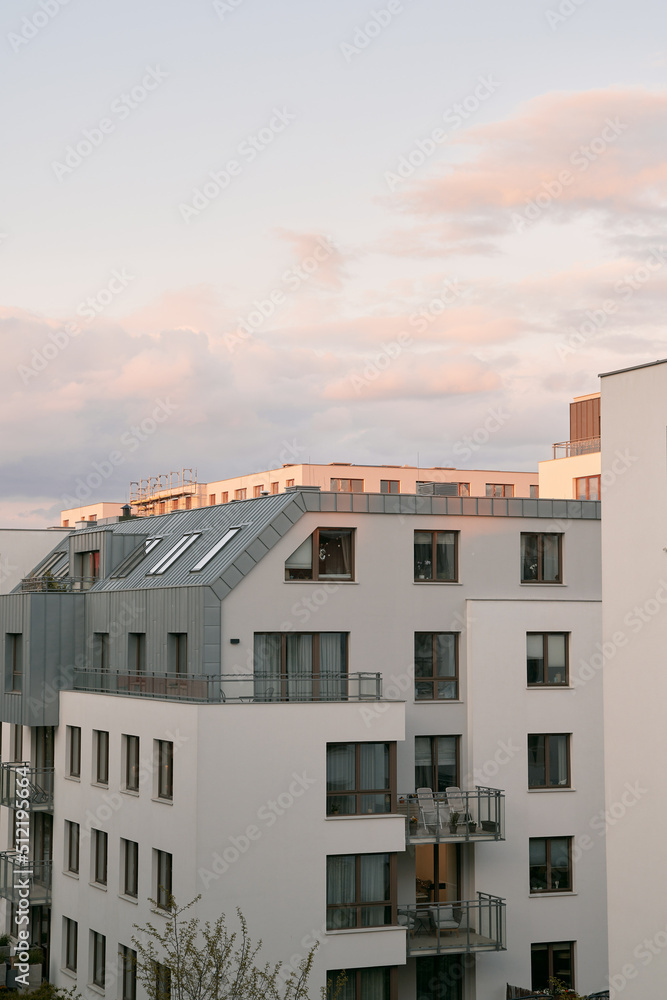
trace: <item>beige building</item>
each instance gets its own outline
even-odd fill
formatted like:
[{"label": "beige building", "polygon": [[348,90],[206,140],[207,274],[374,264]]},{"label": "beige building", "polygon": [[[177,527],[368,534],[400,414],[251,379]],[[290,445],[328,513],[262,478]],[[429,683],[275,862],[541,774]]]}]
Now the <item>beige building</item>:
[{"label": "beige building", "polygon": [[576,397],[570,405],[570,435],[567,441],[558,442],[553,445],[553,458],[539,463],[539,495],[545,498],[580,499],[600,500],[601,487],[600,410],[600,392]]}]

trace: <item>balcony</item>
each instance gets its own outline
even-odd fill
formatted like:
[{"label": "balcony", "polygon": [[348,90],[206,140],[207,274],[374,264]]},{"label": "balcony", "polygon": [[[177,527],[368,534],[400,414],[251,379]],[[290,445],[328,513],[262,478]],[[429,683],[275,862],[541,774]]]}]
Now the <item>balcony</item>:
[{"label": "balcony", "polygon": [[38,576],[23,578],[21,582],[21,593],[43,593],[47,592],[76,593],[88,590],[99,581],[99,577],[73,577],[69,576],[57,578],[48,573],[43,576]]},{"label": "balcony", "polygon": [[52,869],[52,862],[33,860],[24,865],[21,861],[23,856],[13,852],[0,852],[0,897],[5,899],[15,904],[19,902],[19,890],[27,877],[29,884],[29,905],[50,905],[51,901]]},{"label": "balcony", "polygon": [[497,841],[505,840],[505,796],[504,791],[476,785],[475,790],[458,792],[448,798],[445,793],[436,793],[433,798],[421,799],[415,794],[398,794],[398,811],[406,817],[406,844],[457,843]]},{"label": "balcony", "polygon": [[43,811],[50,812],[53,808],[53,798],[54,768],[31,768],[28,764],[14,763],[2,763],[0,767],[0,804],[13,808],[17,808],[17,802],[26,798],[25,794],[22,790],[17,791],[17,769],[26,770],[29,784],[28,796],[31,811]]},{"label": "balcony", "polygon": [[72,681],[74,690],[126,696],[138,696],[157,699],[199,703],[245,703],[378,701],[382,699],[382,675],[378,673],[324,674],[294,674],[268,677],[249,674],[237,675],[198,675],[142,673],[114,673],[103,671],[77,670]]},{"label": "balcony", "polygon": [[506,905],[504,899],[479,892],[477,899],[470,901],[458,901],[434,904],[416,904],[398,907],[398,920],[407,930],[407,956],[412,956],[499,951],[506,949]]},{"label": "balcony", "polygon": [[568,458],[598,452],[601,450],[601,441],[600,436],[578,440],[553,443],[553,455],[554,459],[561,458]]}]

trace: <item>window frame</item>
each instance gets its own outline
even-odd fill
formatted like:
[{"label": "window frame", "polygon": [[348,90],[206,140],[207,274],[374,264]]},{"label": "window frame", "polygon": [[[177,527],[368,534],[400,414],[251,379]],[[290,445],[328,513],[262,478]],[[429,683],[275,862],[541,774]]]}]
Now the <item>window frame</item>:
[{"label": "window frame", "polygon": [[188,632],[167,632],[167,667],[168,673],[176,674],[186,676],[188,672]]},{"label": "window frame", "polygon": [[135,735],[123,734],[125,763],[124,772],[124,790],[137,793],[140,785],[140,737]]},{"label": "window frame", "polygon": [[121,838],[122,860],[122,895],[127,896],[133,899],[138,899],[138,877],[139,855],[139,844],[126,838]]},{"label": "window frame", "polygon": [[[601,474],[593,475],[574,478],[574,499],[579,500],[590,500],[599,501],[601,497]],[[591,481],[596,481],[597,487],[597,496],[590,497],[590,492]],[[580,496],[579,483],[585,483],[584,496]]]},{"label": "window frame", "polygon": [[[542,948],[546,946],[548,959],[548,974],[549,978],[553,978],[554,972],[553,949],[557,947],[563,948],[565,946],[569,946],[569,955],[571,971],[571,980],[570,984],[564,984],[570,989],[575,989],[575,941],[557,941],[555,942],[537,942],[531,943],[531,984],[533,983],[532,964],[532,953],[533,949],[538,947]],[[532,985],[530,989],[538,989],[541,987]]]},{"label": "window frame", "polygon": [[136,995],[137,977],[136,973],[137,965],[137,952],[128,946],[119,944],[120,979],[121,983],[121,1000],[136,1000]]},{"label": "window frame", "polygon": [[[530,681],[528,677],[528,650],[526,647],[526,669],[527,673],[526,678],[528,687],[533,688],[560,688],[569,687],[570,683],[569,676],[569,659],[570,633],[562,631],[550,631],[545,632],[535,631],[530,631],[526,633],[527,645],[528,646],[528,636],[542,636],[543,640],[543,655],[542,659],[543,665],[543,681]],[[552,682],[548,680],[549,672],[548,645],[548,637],[552,635],[564,637],[565,656],[564,671],[564,679],[559,682]]]},{"label": "window frame", "polygon": [[[380,480],[380,493],[384,495],[397,495],[401,492],[400,488],[401,482],[400,480]],[[392,486],[396,486],[396,489],[392,489]]]},{"label": "window frame", "polygon": [[73,778],[80,779],[81,775],[81,727],[68,725],[67,728],[67,760],[66,762],[67,776]]},{"label": "window frame", "polygon": [[156,797],[161,800],[166,801],[173,801],[173,786],[174,782],[173,755],[173,741],[163,740],[155,740],[156,747],[155,747],[157,763],[156,774],[157,779],[156,786]]},{"label": "window frame", "polygon": [[[330,492],[339,493],[346,493],[350,494],[357,493],[364,493],[364,479],[350,478],[330,477]],[[349,488],[342,488],[342,484],[349,484]],[[354,488],[354,484],[360,485],[360,488]],[[337,488],[334,484],[336,483],[340,484]]]},{"label": "window frame", "polygon": [[[460,530],[442,529],[414,529],[413,538],[413,568],[414,582],[419,584],[426,583],[437,583],[447,584],[459,582],[459,548]],[[435,577],[427,578],[418,577],[414,574],[416,571],[415,548],[416,544],[415,537],[417,533],[431,535],[431,566],[432,572],[434,565],[437,569],[437,536],[440,534],[448,534],[454,536],[454,573],[452,579],[447,579]]]},{"label": "window frame", "polygon": [[[545,848],[546,888],[533,888],[532,881],[532,870],[535,865],[531,864],[529,854],[529,883],[531,895],[541,895],[555,893],[570,893],[574,891],[573,882],[573,859],[572,848],[573,836],[557,836],[553,837],[529,837],[529,847],[535,841],[545,842]],[[563,888],[553,886],[551,855],[552,841],[563,840],[567,841],[568,862],[567,867],[567,876],[569,884]]]},{"label": "window frame", "polygon": [[[351,903],[329,903],[328,896],[326,905],[327,915],[327,931],[343,931],[361,929],[367,929],[374,927],[397,926],[397,856],[396,852],[368,852],[361,854],[327,855],[327,871],[330,858],[343,857],[355,857],[355,901]],[[386,856],[389,860],[389,899],[375,901],[361,901],[361,858],[371,856]],[[380,907],[389,908],[391,918],[389,923],[374,924],[362,924],[362,910],[365,908]],[[355,922],[352,927],[329,927],[329,911],[341,909],[349,910],[356,909]]]},{"label": "window frame", "polygon": [[63,967],[69,971],[76,974],[78,970],[78,922],[63,915],[64,928]]},{"label": "window frame", "polygon": [[80,875],[80,824],[74,821],[65,820],[65,871],[70,874],[76,875]]},{"label": "window frame", "polygon": [[485,494],[486,498],[491,498],[495,499],[500,498],[514,498],[515,494],[514,484],[510,483],[485,483]]},{"label": "window frame", "polygon": [[165,912],[171,912],[171,908],[170,901],[173,895],[173,856],[170,852],[166,852],[158,849],[154,849],[156,881],[155,882],[155,904],[158,909]]},{"label": "window frame", "polygon": [[[361,808],[362,795],[390,795],[390,808],[382,812],[372,813],[374,815],[389,815],[397,812],[397,746],[395,741],[375,741],[343,742],[337,741],[326,744],[327,762],[330,747],[354,745],[355,749],[355,789],[330,791],[327,786],[326,795],[326,816],[342,815],[346,817],[369,815],[368,811],[364,812]],[[361,772],[361,746],[374,745],[389,745],[389,787],[380,789],[367,789],[362,787]],[[333,811],[330,802],[334,799],[343,797],[354,797],[355,803],[355,812],[340,814],[338,810]]]},{"label": "window frame", "polygon": [[539,499],[539,484],[529,484],[529,499]]},{"label": "window frame", "polygon": [[[430,786],[418,786],[421,787],[429,787],[433,790],[434,794],[442,793],[443,789],[439,789],[438,774],[438,740],[442,739],[449,740],[454,740],[455,752],[455,767],[456,773],[453,785],[458,786],[460,782],[461,768],[461,761],[460,757],[461,751],[461,734],[441,734],[437,735],[421,734],[415,734],[414,740],[421,739],[429,739],[431,750],[431,781]],[[416,771],[417,767],[416,756],[416,742],[415,744],[415,790],[417,786],[417,780]]]},{"label": "window frame", "polygon": [[5,637],[5,676],[6,680],[5,689],[7,693],[22,694],[23,686],[23,632],[6,632]]},{"label": "window frame", "polygon": [[91,929],[91,984],[103,990],[105,989],[106,983],[106,936]]},{"label": "window frame", "polygon": [[[547,585],[561,585],[563,581],[563,532],[521,532],[521,565],[520,582],[524,584]],[[558,574],[556,579],[544,580],[544,548],[543,539],[547,536],[558,538]],[[524,577],[524,539],[534,536],[537,540],[537,566],[535,579]]]},{"label": "window frame", "polygon": [[[571,760],[571,733],[541,733],[537,734],[529,733],[527,737],[528,765],[528,790],[535,790],[533,789],[554,791],[560,789],[572,789]],[[566,764],[567,770],[566,783],[549,784],[549,762],[550,758],[549,745],[549,739],[554,736],[565,736],[566,740]],[[531,738],[536,739],[544,738],[544,764],[545,784],[531,784],[531,773],[530,742]]]},{"label": "window frame", "polygon": [[93,828],[91,830],[92,838],[91,881],[93,885],[108,887],[108,832]]},{"label": "window frame", "polygon": [[[459,657],[460,643],[460,632],[449,631],[439,632],[420,632],[414,632],[414,702],[423,702],[460,701]],[[437,642],[437,636],[448,635],[454,636],[454,665],[455,671],[452,676],[440,676],[434,673],[429,676],[417,676],[417,660],[416,645],[418,636],[430,635],[432,639],[432,651],[431,655],[432,665],[432,670],[436,670],[437,662],[436,648]],[[437,692],[439,683],[445,682],[454,683],[455,687],[455,695],[451,697],[438,697]],[[431,697],[418,697],[417,690],[417,684],[431,684]]]},{"label": "window frame", "polygon": [[108,787],[109,783],[109,731],[93,730],[95,772],[94,783]]},{"label": "window frame", "polygon": [[[286,565],[284,566],[285,576],[285,582],[294,583],[327,582],[336,584],[356,582],[356,527],[334,527],[318,526],[310,535],[312,544],[311,561],[311,577],[291,578],[287,576],[290,571]],[[326,575],[320,577],[319,562],[320,532],[333,532],[349,534],[351,539],[350,552],[350,577],[343,578]],[[291,552],[285,561],[291,557],[295,552]],[[302,545],[308,540],[304,538]]]},{"label": "window frame", "polygon": [[[320,670],[320,636],[330,632],[298,632],[254,632],[253,637],[253,656],[255,656],[255,637],[269,635],[280,636],[281,642],[280,671],[279,677],[280,683],[280,697],[270,700],[291,701],[320,701],[320,681],[322,677]],[[289,698],[290,675],[287,670],[287,636],[304,636],[312,636],[312,693],[307,699]],[[344,679],[345,687],[345,700],[347,700],[347,685],[349,677],[350,632],[334,632],[333,634],[345,636],[345,652],[344,673],[337,675],[323,675],[325,683],[333,678]],[[253,666],[253,680],[258,679]]]},{"label": "window frame", "polygon": [[142,676],[146,671],[146,632],[128,632],[128,648],[127,653],[128,673],[135,676]]}]

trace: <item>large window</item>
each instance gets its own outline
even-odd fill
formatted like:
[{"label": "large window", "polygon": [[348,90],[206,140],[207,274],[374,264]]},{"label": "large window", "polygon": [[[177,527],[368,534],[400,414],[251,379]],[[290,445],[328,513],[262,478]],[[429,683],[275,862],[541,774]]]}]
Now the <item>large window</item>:
[{"label": "large window", "polygon": [[64,964],[65,968],[73,972],[77,972],[77,961],[78,927],[77,922],[69,918],[63,917],[64,929]]},{"label": "large window", "polygon": [[415,649],[415,700],[458,700],[458,633],[447,633],[417,632],[414,637]]},{"label": "large window", "polygon": [[94,829],[91,831],[92,837],[92,880],[95,884],[105,886],[107,885],[108,862],[108,836],[107,832]]},{"label": "large window", "polygon": [[79,874],[79,857],[80,827],[78,823],[70,821],[65,821],[65,869],[70,873],[75,874]]},{"label": "large window", "polygon": [[389,925],[396,923],[396,854],[337,855],[327,857],[327,929],[331,930]]},{"label": "large window", "polygon": [[548,987],[550,978],[557,978],[568,988],[574,989],[574,965],[573,958],[574,942],[558,942],[556,943],[540,943],[531,945],[531,990],[544,990]]},{"label": "large window", "polygon": [[348,815],[392,812],[395,806],[396,788],[396,743],[336,743],[327,745],[327,815]]},{"label": "large window", "polygon": [[137,952],[127,946],[119,945],[119,954],[121,978],[121,1000],[136,1000],[136,980]]},{"label": "large window", "polygon": [[18,693],[22,692],[23,668],[23,645],[22,641],[23,637],[21,633],[6,633],[5,640],[5,690]]},{"label": "large window", "polygon": [[334,970],[327,972],[327,1000],[394,1000],[397,996],[396,968],[388,967],[372,967],[371,968],[344,970]]},{"label": "large window", "polygon": [[562,579],[562,535],[555,533],[521,533],[521,562],[522,566],[521,577],[522,582],[555,583],[560,583]]},{"label": "large window", "polygon": [[568,686],[568,633],[527,633],[527,684],[533,686]]},{"label": "large window", "polygon": [[414,581],[429,581],[456,582],[458,578],[458,532],[452,531],[414,531]]},{"label": "large window", "polygon": [[105,731],[93,730],[93,738],[95,758],[95,781],[99,784],[108,785],[109,779],[109,732]]},{"label": "large window", "polygon": [[106,936],[91,930],[92,983],[103,990],[105,986]]},{"label": "large window", "polygon": [[173,800],[173,742],[169,741],[155,741],[156,746],[157,770],[157,797],[161,799]]},{"label": "large window", "polygon": [[514,496],[514,484],[492,484],[486,483],[486,496],[495,498],[512,497]]},{"label": "large window", "polygon": [[575,478],[575,498],[579,500],[600,500],[600,489],[601,475]]},{"label": "large window", "polygon": [[380,480],[380,492],[383,494],[400,494],[400,481],[390,480]]},{"label": "large window", "polygon": [[571,851],[572,837],[559,837],[557,838],[530,838],[529,844],[530,866],[530,893],[572,891],[571,870]]},{"label": "large window", "polygon": [[93,669],[100,671],[106,671],[109,667],[109,633],[105,632],[95,632],[93,638]]},{"label": "large window", "polygon": [[323,633],[255,633],[254,660],[254,677],[255,699],[267,701],[287,700],[292,701],[331,700],[343,700],[347,695],[347,633],[327,632]]},{"label": "large window", "polygon": [[145,633],[128,633],[128,669],[131,673],[140,674],[144,673],[146,669],[146,637]]},{"label": "large window", "polygon": [[123,735],[124,744],[125,764],[125,790],[137,792],[139,789],[140,765],[140,740],[138,736],[130,735]]},{"label": "large window", "polygon": [[458,736],[417,736],[415,740],[415,788],[430,788],[434,791],[443,792],[449,787],[458,786]]},{"label": "large window", "polygon": [[154,850],[156,875],[155,898],[157,905],[160,909],[168,910],[171,908],[172,888],[172,854],[164,851]]},{"label": "large window", "polygon": [[354,529],[340,529],[318,528],[292,553],[285,563],[285,580],[317,580],[346,581],[354,579]]},{"label": "large window", "polygon": [[364,481],[361,479],[352,479],[330,478],[330,491],[335,492],[345,492],[349,493],[362,492],[364,491]]},{"label": "large window", "polygon": [[545,788],[570,787],[570,771],[569,734],[530,734],[528,738],[528,777],[529,788]]},{"label": "large window", "polygon": [[67,775],[71,777],[79,778],[81,771],[81,727],[67,726],[67,738],[66,757],[67,755],[66,767]]},{"label": "large window", "polygon": [[138,843],[129,840],[121,839],[122,885],[122,890],[123,894],[132,898],[137,898],[138,894]]}]

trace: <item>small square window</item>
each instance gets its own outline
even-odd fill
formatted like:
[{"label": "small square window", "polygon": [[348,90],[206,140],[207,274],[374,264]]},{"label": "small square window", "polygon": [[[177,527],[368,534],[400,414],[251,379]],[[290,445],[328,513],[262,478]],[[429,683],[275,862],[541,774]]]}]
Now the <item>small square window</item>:
[{"label": "small square window", "polygon": [[253,498],[257,498],[261,497],[264,488],[263,484],[253,486]]},{"label": "small square window", "polygon": [[245,488],[235,490],[235,499],[242,501],[247,499],[247,489]]},{"label": "small square window", "polygon": [[492,484],[486,483],[486,496],[494,498],[513,497],[514,495],[514,488],[513,484]]},{"label": "small square window", "polygon": [[273,495],[277,495],[279,492],[279,482],[271,482],[270,487],[270,493]]},{"label": "small square window", "polygon": [[600,500],[600,491],[601,475],[594,475],[596,476],[580,477],[575,479],[575,498],[579,500]]},{"label": "small square window", "polygon": [[414,531],[414,578],[415,582],[428,581],[457,582],[458,578],[458,531]]},{"label": "small square window", "polygon": [[297,548],[285,562],[285,580],[315,580],[350,581],[354,579],[354,529],[338,529],[318,528]]},{"label": "small square window", "polygon": [[528,734],[528,788],[563,788],[570,787],[570,734]]},{"label": "small square window", "polygon": [[529,843],[530,869],[530,890],[531,894],[543,892],[563,892],[572,890],[571,837],[559,837],[555,838],[530,838]]},{"label": "small square window", "polygon": [[364,480],[358,479],[350,479],[330,478],[330,491],[334,492],[359,493],[364,492]]},{"label": "small square window", "polygon": [[527,682],[529,686],[568,686],[568,633],[527,633]]},{"label": "small square window", "polygon": [[533,583],[562,583],[562,533],[521,533],[521,581]]}]

